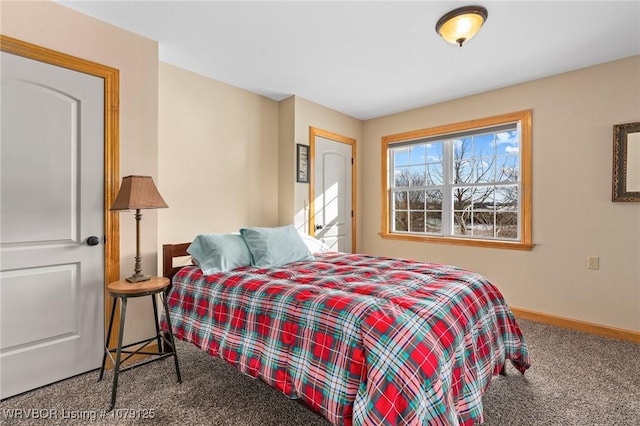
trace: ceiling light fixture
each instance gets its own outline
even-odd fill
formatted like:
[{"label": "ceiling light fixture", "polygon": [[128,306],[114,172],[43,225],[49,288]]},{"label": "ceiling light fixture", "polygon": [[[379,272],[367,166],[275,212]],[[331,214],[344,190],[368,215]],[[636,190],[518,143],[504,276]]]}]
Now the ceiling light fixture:
[{"label": "ceiling light fixture", "polygon": [[451,43],[457,44],[461,47],[464,42],[469,40],[476,35],[488,17],[487,9],[481,6],[465,6],[453,10],[447,13],[438,20],[435,29],[445,40]]}]

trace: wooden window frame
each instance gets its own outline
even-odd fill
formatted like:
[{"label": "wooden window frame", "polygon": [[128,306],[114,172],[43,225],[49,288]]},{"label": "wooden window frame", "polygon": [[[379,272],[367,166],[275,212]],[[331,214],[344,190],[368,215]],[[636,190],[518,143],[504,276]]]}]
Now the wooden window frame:
[{"label": "wooden window frame", "polygon": [[[382,207],[380,236],[385,239],[447,244],[517,250],[531,250],[534,246],[532,238],[532,110],[524,110],[490,117],[385,136],[381,138],[381,193]],[[520,220],[519,241],[513,241],[443,236],[422,235],[418,234],[393,233],[390,229],[390,210],[389,161],[388,154],[390,146],[396,143],[436,136],[496,126],[514,122],[518,122],[521,130],[520,151],[521,177]]]}]

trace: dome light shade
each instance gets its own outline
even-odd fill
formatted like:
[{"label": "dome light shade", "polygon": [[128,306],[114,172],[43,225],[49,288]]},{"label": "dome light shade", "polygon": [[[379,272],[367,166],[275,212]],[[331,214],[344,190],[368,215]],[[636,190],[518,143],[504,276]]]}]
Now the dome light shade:
[{"label": "dome light shade", "polygon": [[464,42],[474,37],[478,32],[488,17],[487,9],[481,6],[466,6],[450,11],[439,19],[436,25],[436,32],[440,34],[446,41],[462,46]]}]

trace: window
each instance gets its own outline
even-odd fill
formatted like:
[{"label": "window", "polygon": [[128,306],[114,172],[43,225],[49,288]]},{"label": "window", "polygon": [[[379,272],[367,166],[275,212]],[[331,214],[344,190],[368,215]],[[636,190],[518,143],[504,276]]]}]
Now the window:
[{"label": "window", "polygon": [[533,247],[531,236],[531,110],[434,128],[382,137],[383,171],[383,212],[382,237],[387,238],[529,250]]}]

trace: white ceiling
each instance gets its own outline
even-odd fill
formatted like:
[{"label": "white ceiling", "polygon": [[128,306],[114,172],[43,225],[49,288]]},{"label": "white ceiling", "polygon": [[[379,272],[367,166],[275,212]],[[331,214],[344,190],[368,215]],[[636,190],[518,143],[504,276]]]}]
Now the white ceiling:
[{"label": "white ceiling", "polygon": [[[393,1],[291,1],[285,2],[263,1],[57,1],[66,6],[159,42],[160,60],[277,100],[296,95],[360,119],[367,119],[482,92],[625,57],[640,54],[640,1],[429,1],[415,2]],[[437,19],[450,10],[468,4],[480,4],[488,9],[489,16],[480,33],[461,48],[443,41],[434,30]]]}]

